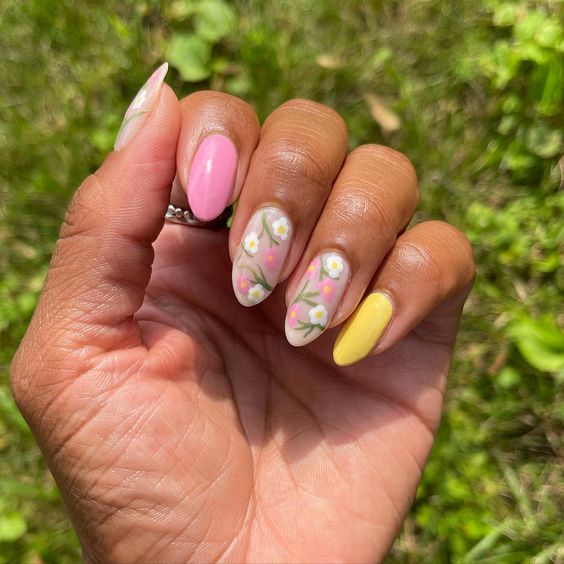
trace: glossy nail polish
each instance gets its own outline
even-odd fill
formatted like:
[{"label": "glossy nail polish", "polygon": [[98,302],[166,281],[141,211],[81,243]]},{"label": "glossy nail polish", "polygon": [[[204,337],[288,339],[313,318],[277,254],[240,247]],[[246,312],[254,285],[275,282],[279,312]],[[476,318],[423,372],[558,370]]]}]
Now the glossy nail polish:
[{"label": "glossy nail polish", "polygon": [[191,165],[188,176],[187,194],[190,207],[195,216],[202,221],[210,221],[217,218],[229,204],[232,197],[237,168],[237,150],[232,140],[222,134],[214,134],[205,138],[198,148]]},{"label": "glossy nail polish", "polygon": [[334,362],[342,367],[355,363],[367,356],[377,344],[386,330],[391,320],[393,313],[393,305],[389,297],[381,292],[375,292],[368,295],[361,303],[338,335],[333,352]]},{"label": "glossy nail polish", "polygon": [[287,312],[285,323],[285,330],[288,341],[295,346],[302,346],[314,340],[326,330],[336,310],[348,284],[350,277],[350,267],[345,258],[338,252],[329,251],[316,256],[308,267],[298,285]]},{"label": "glossy nail polish", "polygon": [[232,276],[233,288],[238,301],[243,305],[250,306],[260,303],[272,292],[278,281],[286,260],[291,242],[293,232],[292,225],[286,213],[276,207],[267,207],[257,210],[251,218],[244,233],[235,257]]},{"label": "glossy nail polish", "polygon": [[115,142],[114,150],[118,151],[127,145],[134,136],[140,129],[153,108],[158,96],[161,87],[168,70],[168,63],[164,63],[155,71],[139,91],[131,103],[126,113]]}]

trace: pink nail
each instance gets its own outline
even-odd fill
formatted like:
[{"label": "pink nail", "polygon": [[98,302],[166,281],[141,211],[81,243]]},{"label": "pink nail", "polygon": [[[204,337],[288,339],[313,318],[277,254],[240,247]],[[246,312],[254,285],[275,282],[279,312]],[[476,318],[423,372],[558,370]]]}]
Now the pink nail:
[{"label": "pink nail", "polygon": [[229,204],[232,196],[237,167],[237,152],[234,144],[229,138],[220,134],[213,134],[206,138],[200,145],[193,160],[189,171],[187,193],[190,207],[195,216],[202,221],[210,221],[218,217]]}]

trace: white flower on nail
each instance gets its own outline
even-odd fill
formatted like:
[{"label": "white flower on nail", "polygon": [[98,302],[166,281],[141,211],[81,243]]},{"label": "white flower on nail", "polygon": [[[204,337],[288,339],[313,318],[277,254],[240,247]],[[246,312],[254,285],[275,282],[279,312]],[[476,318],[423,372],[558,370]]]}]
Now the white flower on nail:
[{"label": "white flower on nail", "polygon": [[144,87],[137,95],[131,105],[130,111],[132,112],[137,110],[141,108],[144,104],[146,100],[147,95],[147,91]]},{"label": "white flower on nail", "polygon": [[246,236],[244,240],[244,249],[250,254],[254,255],[258,252],[260,244],[258,238],[257,233],[253,231]]},{"label": "white flower on nail", "polygon": [[254,284],[250,289],[247,296],[250,302],[254,304],[259,303],[264,300],[265,296],[265,291],[264,287],[260,284]]},{"label": "white flower on nail", "polygon": [[273,222],[272,223],[272,228],[274,235],[278,237],[283,240],[286,240],[288,235],[289,230],[289,226],[288,221],[286,217],[283,216]]},{"label": "white flower on nail", "polygon": [[315,325],[325,326],[327,322],[328,312],[326,308],[322,305],[317,305],[310,310],[309,313],[310,322]]},{"label": "white flower on nail", "polygon": [[342,257],[336,254],[329,254],[325,259],[325,267],[330,277],[334,279],[338,278],[340,274],[344,268],[344,262]]}]

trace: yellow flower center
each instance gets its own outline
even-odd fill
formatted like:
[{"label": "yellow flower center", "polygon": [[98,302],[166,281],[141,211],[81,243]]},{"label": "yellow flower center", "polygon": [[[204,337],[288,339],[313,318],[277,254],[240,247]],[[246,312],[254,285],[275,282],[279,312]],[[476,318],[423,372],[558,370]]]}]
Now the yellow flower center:
[{"label": "yellow flower center", "polygon": [[291,319],[295,319],[297,317],[297,313],[294,309],[292,312],[291,310],[290,317]]},{"label": "yellow flower center", "polygon": [[252,247],[256,246],[255,245],[255,241],[253,240],[252,240],[249,242],[249,246]]},{"label": "yellow flower center", "polygon": [[332,289],[331,288],[330,286],[325,286],[323,290],[324,293],[326,294],[330,294]]},{"label": "yellow flower center", "polygon": [[279,226],[277,230],[279,234],[283,234],[285,230],[283,226]]},{"label": "yellow flower center", "polygon": [[321,311],[317,311],[315,314],[315,315],[317,319],[321,319],[323,315]]}]

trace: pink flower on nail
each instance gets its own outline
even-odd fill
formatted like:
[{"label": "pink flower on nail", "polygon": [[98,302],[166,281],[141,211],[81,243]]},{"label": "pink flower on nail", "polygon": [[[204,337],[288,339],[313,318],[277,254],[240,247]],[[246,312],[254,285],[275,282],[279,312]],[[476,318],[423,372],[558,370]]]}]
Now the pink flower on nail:
[{"label": "pink flower on nail", "polygon": [[320,261],[319,257],[313,260],[308,267],[306,271],[305,277],[310,280],[312,280],[315,276],[315,275],[320,263]]},{"label": "pink flower on nail", "polygon": [[250,280],[246,275],[242,274],[238,277],[237,282],[237,286],[239,290],[243,295],[247,295],[248,292],[250,288]]},{"label": "pink flower on nail", "polygon": [[329,278],[325,278],[319,282],[318,287],[320,294],[324,299],[324,300],[328,302],[332,302],[335,292],[335,281]]},{"label": "pink flower on nail", "polygon": [[262,257],[262,262],[266,269],[270,271],[275,271],[278,266],[279,262],[279,252],[277,247],[266,248],[263,252]]},{"label": "pink flower on nail", "polygon": [[289,308],[287,316],[287,323],[290,328],[294,328],[296,325],[298,321],[300,314],[300,304],[296,303]]}]

